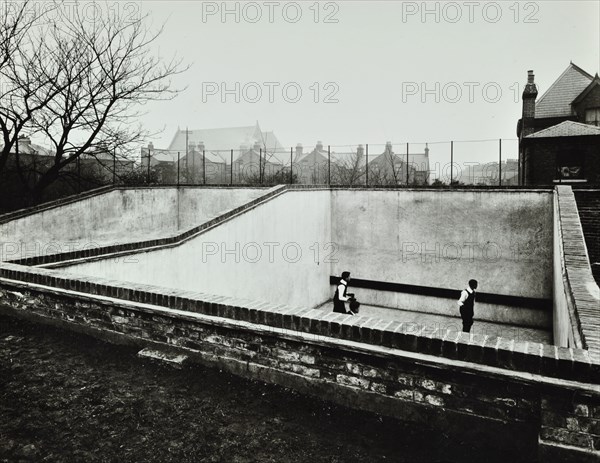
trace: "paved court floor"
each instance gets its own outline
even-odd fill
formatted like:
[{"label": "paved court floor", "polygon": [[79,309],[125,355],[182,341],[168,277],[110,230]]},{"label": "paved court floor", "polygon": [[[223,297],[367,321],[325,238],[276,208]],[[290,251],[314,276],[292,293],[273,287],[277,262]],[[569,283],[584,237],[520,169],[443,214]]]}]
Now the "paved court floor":
[{"label": "paved court floor", "polygon": [[[407,330],[411,332],[417,332],[424,326],[428,333],[433,332],[445,333],[449,329],[456,332],[462,330],[462,322],[458,312],[456,317],[381,307],[366,305],[360,305],[360,315],[390,320],[394,320],[409,324]],[[538,342],[548,344],[552,343],[552,331],[537,328],[523,327],[513,325],[477,320],[476,308],[474,322],[471,332],[475,334],[502,337],[519,341]],[[325,310],[333,310],[333,302],[327,302],[318,308]]]}]

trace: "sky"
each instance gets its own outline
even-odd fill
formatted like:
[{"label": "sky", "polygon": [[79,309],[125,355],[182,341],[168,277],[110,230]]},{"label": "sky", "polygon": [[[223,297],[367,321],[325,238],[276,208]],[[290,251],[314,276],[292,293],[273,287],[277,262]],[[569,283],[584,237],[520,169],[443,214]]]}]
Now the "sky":
[{"label": "sky", "polygon": [[520,97],[530,69],[534,71],[541,95],[572,61],[594,76],[600,69],[600,1],[405,2],[401,1],[276,2],[243,2],[153,1],[121,3],[136,13],[148,14],[149,28],[165,27],[154,45],[155,52],[166,59],[176,56],[191,68],[173,80],[173,86],[185,88],[175,100],[148,104],[141,122],[149,131],[160,132],[152,139],[156,148],[167,148],[177,128],[192,129],[245,126],[259,122],[262,130],[273,130],[283,145],[313,147],[319,139],[326,145],[383,144],[390,140],[400,152],[407,141],[420,150],[429,141],[432,152],[448,152],[450,140],[456,140],[459,153],[462,140],[492,140],[471,144],[479,161],[497,159],[498,138],[505,139],[503,152],[516,155],[516,125],[521,113]]}]

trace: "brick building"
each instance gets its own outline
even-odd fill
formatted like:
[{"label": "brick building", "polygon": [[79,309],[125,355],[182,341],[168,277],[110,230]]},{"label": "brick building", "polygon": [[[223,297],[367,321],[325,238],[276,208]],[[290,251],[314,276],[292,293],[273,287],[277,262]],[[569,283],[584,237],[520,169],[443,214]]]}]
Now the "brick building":
[{"label": "brick building", "polygon": [[519,139],[519,173],[522,183],[526,185],[548,185],[556,183],[567,183],[589,185],[600,185],[600,79],[597,73],[595,78],[571,62],[568,67],[536,103],[538,93],[534,78],[533,70],[528,72],[528,80],[523,93],[523,103],[522,118],[518,121],[517,132]]}]

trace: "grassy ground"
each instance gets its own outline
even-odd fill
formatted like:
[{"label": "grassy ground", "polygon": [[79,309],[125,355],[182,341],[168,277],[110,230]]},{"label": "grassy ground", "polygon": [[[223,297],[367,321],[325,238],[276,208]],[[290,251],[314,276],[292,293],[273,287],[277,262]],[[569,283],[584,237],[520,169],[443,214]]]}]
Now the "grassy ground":
[{"label": "grassy ground", "polygon": [[452,441],[442,433],[376,415],[354,411],[296,393],[285,388],[244,380],[219,371],[196,366],[177,370],[140,360],[133,349],[114,346],[87,337],[0,316],[0,461],[155,462],[290,462],[369,462],[485,460],[494,459],[483,447],[476,448]]}]

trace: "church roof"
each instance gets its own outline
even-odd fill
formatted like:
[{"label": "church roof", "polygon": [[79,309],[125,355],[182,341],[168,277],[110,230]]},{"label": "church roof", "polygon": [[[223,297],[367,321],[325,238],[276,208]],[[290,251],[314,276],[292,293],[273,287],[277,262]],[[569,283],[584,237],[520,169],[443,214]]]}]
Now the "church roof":
[{"label": "church roof", "polygon": [[186,130],[177,130],[168,149],[169,151],[186,153],[186,137],[189,144],[193,144],[197,145],[202,142],[206,150],[217,151],[227,151],[233,149],[235,159],[240,153],[240,147],[244,146],[248,150],[257,142],[269,152],[274,151],[283,151],[284,149],[280,142],[272,131],[262,132],[258,123],[254,126],[232,127],[188,130],[186,135]]}]

